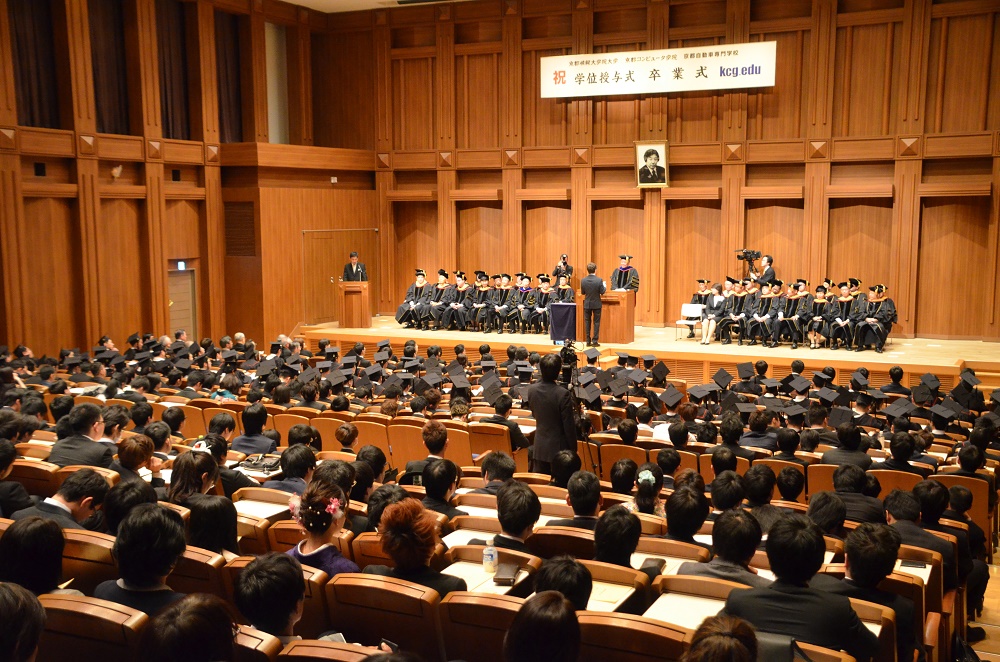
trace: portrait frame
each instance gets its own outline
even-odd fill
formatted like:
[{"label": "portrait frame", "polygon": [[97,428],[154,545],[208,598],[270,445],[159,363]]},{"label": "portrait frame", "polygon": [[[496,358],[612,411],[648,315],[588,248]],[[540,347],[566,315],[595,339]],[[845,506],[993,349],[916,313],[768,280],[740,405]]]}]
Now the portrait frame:
[{"label": "portrait frame", "polygon": [[[635,161],[634,168],[636,179],[636,187],[641,188],[662,188],[669,187],[669,141],[634,141],[634,155]],[[655,165],[663,170],[663,176],[661,180],[649,174],[645,169],[647,165],[645,155],[649,150],[653,150],[657,153],[658,159]]]}]

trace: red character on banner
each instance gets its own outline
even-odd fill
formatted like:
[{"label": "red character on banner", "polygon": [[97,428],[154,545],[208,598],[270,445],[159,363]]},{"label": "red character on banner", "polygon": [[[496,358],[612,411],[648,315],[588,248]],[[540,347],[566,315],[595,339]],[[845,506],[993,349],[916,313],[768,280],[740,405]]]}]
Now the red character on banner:
[{"label": "red character on banner", "polygon": [[559,71],[556,71],[553,76],[554,80],[554,84],[566,84],[566,72],[563,70]]}]

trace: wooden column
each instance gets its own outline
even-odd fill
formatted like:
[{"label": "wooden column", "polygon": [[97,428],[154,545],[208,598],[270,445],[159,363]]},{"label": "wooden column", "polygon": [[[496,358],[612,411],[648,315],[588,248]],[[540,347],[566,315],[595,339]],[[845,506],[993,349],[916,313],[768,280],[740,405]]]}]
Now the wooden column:
[{"label": "wooden column", "polygon": [[661,195],[660,189],[643,189],[644,207],[644,226],[643,261],[646,273],[640,274],[641,285],[637,302],[636,323],[647,326],[665,326],[667,322],[665,306],[666,300],[666,289],[669,267],[666,263],[666,207]]},{"label": "wooden column", "polygon": [[502,170],[502,180],[503,200],[502,215],[503,231],[502,238],[503,264],[520,264],[524,253],[520,249],[524,240],[524,224],[523,203],[516,198],[517,189],[522,187],[522,179],[521,170],[516,167],[507,167]]},{"label": "wooden column", "polygon": [[259,3],[255,3],[254,8],[249,17],[240,17],[241,79],[243,110],[243,141],[268,143],[268,119],[267,102],[265,16],[256,8]]},{"label": "wooden column", "polygon": [[810,58],[809,65],[812,75],[809,80],[807,99],[808,138],[829,138],[831,134],[833,99],[834,64],[836,45],[836,0],[813,0]]},{"label": "wooden column", "polygon": [[298,9],[298,25],[287,29],[288,95],[289,129],[289,139],[291,144],[300,145],[314,145],[313,135],[311,45],[311,35],[308,10]]},{"label": "wooden column", "polygon": [[394,187],[394,174],[392,170],[392,109],[391,96],[388,91],[392,89],[391,37],[388,25],[388,13],[383,10],[373,12],[373,50],[375,61],[375,77],[374,88],[376,92],[375,109],[376,164],[375,185],[378,202],[376,220],[379,230],[380,267],[383,273],[378,296],[380,311],[390,312],[395,310],[393,303],[397,296],[393,291],[396,268],[394,257],[394,249],[396,242],[392,201],[387,200],[387,192]]},{"label": "wooden column", "polygon": [[23,209],[20,193],[20,159],[17,153],[17,114],[9,18],[7,0],[0,0],[0,233],[5,239],[0,242],[0,334],[11,343],[24,337],[22,316],[18,312],[21,308],[21,269],[13,267],[16,263],[20,242],[17,238],[17,230]]},{"label": "wooden column", "polygon": [[159,66],[156,24],[156,8],[154,0],[131,0],[123,4],[125,23],[125,39],[130,97],[130,122],[133,132],[138,132],[148,138],[162,138],[162,121],[159,79]]},{"label": "wooden column", "polygon": [[227,332],[225,301],[225,239],[224,216],[222,201],[222,185],[217,146],[206,146],[206,165],[204,169],[205,202],[204,207],[204,233],[203,244],[206,258],[202,260],[202,296],[201,303],[204,319],[207,324],[207,334],[216,339]]},{"label": "wooden column", "polygon": [[896,303],[898,314],[898,335],[912,338],[915,332],[916,286],[916,275],[918,266],[921,201],[918,191],[921,178],[922,162],[918,159],[896,160],[894,178],[895,202],[892,213],[892,247],[894,258],[892,265],[891,288],[890,294]]},{"label": "wooden column", "polygon": [[192,138],[217,145],[219,141],[219,115],[217,81],[217,70],[214,29],[214,8],[208,0],[200,0],[195,4],[189,5],[186,10],[190,80],[191,113],[190,114]]},{"label": "wooden column", "polygon": [[[17,111],[15,93],[14,67],[11,50],[13,41],[10,29],[9,16],[7,0],[0,0],[0,131],[5,127],[11,128],[17,125]],[[13,138],[6,134],[0,138],[1,141],[6,137],[6,142],[0,142],[0,149],[14,149]]]},{"label": "wooden column", "polygon": [[455,36],[454,23],[451,19],[452,5],[442,5],[437,8],[436,39],[436,51],[434,63],[435,89],[441,91],[435,95],[433,109],[437,132],[435,137],[437,149],[451,153],[452,158],[447,167],[454,163],[456,113],[455,108]]},{"label": "wooden column", "polygon": [[524,226],[523,203],[516,199],[516,193],[523,183],[521,170],[522,124],[522,105],[523,93],[521,43],[522,26],[519,0],[502,0],[502,42],[501,67],[505,74],[500,77],[500,131],[502,178],[503,264],[520,264],[523,258]]},{"label": "wooden column", "polygon": [[928,63],[931,26],[931,3],[918,0],[906,0],[904,6],[904,17],[902,29],[902,57],[907,66],[902,74],[903,78],[899,108],[898,122],[890,127],[890,133],[911,134],[919,134],[924,132],[924,109],[927,90]]},{"label": "wooden column", "polygon": [[[450,192],[457,187],[457,171],[453,168],[439,168],[437,172],[437,201],[438,219],[437,256],[440,266],[435,268],[444,268],[450,271],[454,269],[457,262],[457,245],[458,241],[456,204],[450,199]],[[429,269],[427,277],[431,277]]]},{"label": "wooden column", "polygon": [[396,267],[394,259],[394,248],[396,244],[396,237],[393,216],[393,205],[387,198],[387,192],[394,187],[394,174],[389,170],[380,170],[375,173],[375,184],[378,203],[376,219],[379,231],[379,262],[383,275],[380,279],[379,302],[379,311],[390,312],[395,310],[394,301],[398,296],[392,289]]},{"label": "wooden column", "polygon": [[[745,247],[745,204],[741,196],[741,192],[745,183],[746,167],[743,163],[722,164],[721,211],[721,233],[723,241],[720,248],[727,257],[723,264],[727,274],[731,273],[736,277],[741,277],[745,272],[745,268],[742,262],[736,260],[734,251]],[[723,144],[724,152],[727,145]]]},{"label": "wooden column", "polygon": [[828,272],[827,267],[829,228],[829,202],[826,191],[830,178],[830,163],[826,161],[805,163],[805,177],[803,222],[804,226],[803,246],[808,252],[808,264],[810,268],[809,274],[787,274],[786,283],[791,279],[802,277],[808,278],[812,284],[811,289],[821,282]]},{"label": "wooden column", "polygon": [[[593,52],[593,13],[592,0],[575,0],[572,16],[572,54],[588,54]],[[571,125],[570,144],[577,146],[590,146],[593,142],[592,132],[593,120],[593,100],[584,98],[570,101],[570,113]]]},{"label": "wooden column", "polygon": [[[571,204],[571,256],[579,256],[574,261],[577,265],[574,279],[577,287],[581,278],[586,274],[585,264],[594,258],[592,242],[592,204],[587,194],[591,184],[591,168],[587,165],[571,168],[571,190],[570,194]],[[599,269],[607,270],[605,265],[598,265]]]},{"label": "wooden column", "polygon": [[1000,133],[996,133],[995,138],[995,143],[992,174],[992,190],[988,240],[989,244],[990,266],[989,272],[995,275],[987,282],[988,291],[986,300],[992,302],[988,319],[988,325],[983,331],[989,340],[1000,340],[1000,315],[997,311],[1000,306],[1000,289],[997,285],[997,276],[1000,276],[1000,257],[998,253],[1000,249]]},{"label": "wooden column", "polygon": [[[747,90],[732,90],[723,94],[721,102],[722,110],[720,137],[725,141],[746,141],[747,105]],[[728,0],[726,11],[726,43],[732,44],[739,43],[746,43],[750,41],[750,0]]]},{"label": "wooden column", "polygon": [[[662,140],[667,138],[667,107],[668,97],[664,94],[644,96],[642,101],[643,107],[641,113],[643,121],[641,128],[641,140]],[[665,0],[651,0],[647,6],[647,42],[649,50],[659,50],[669,48],[669,3]],[[662,200],[658,203],[663,206]]]}]

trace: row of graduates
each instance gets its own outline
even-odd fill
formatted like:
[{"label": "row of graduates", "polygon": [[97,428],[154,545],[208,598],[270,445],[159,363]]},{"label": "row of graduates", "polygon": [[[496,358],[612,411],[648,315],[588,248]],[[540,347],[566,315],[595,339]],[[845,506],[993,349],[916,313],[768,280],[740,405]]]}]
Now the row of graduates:
[{"label": "row of graduates", "polygon": [[556,286],[552,286],[552,278],[546,274],[538,274],[538,286],[532,286],[532,277],[524,273],[515,274],[516,280],[513,285],[510,274],[496,274],[491,277],[482,271],[477,271],[475,284],[470,284],[464,271],[454,271],[455,283],[449,282],[449,273],[443,269],[438,269],[438,281],[435,285],[428,282],[424,269],[417,269],[415,282],[409,286],[403,303],[397,308],[395,320],[407,328],[426,329],[456,329],[464,331],[474,326],[487,334],[494,330],[527,333],[529,329],[536,333],[548,332],[550,304],[574,302],[575,292],[569,284],[567,275],[560,275]]},{"label": "row of graduates", "polygon": [[737,334],[740,346],[747,339],[752,347],[760,341],[766,347],[776,347],[782,338],[790,339],[793,350],[808,337],[811,350],[827,345],[834,350],[842,347],[860,352],[873,346],[881,354],[892,326],[898,320],[894,301],[887,296],[887,286],[880,284],[869,287],[867,297],[861,287],[861,280],[853,278],[835,285],[829,278],[815,288],[815,294],[810,294],[807,280],[801,279],[784,284],[780,279],[758,286],[753,281],[727,278],[726,285],[717,284],[708,289],[706,280],[697,281],[703,286],[693,295],[692,302],[703,304],[703,344],[708,344],[713,337],[725,344],[731,343],[733,333]]}]

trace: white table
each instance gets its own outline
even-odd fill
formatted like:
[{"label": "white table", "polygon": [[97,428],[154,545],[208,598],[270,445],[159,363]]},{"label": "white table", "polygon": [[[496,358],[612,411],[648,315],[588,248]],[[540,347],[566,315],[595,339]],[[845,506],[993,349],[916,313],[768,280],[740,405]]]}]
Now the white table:
[{"label": "white table", "polygon": [[616,584],[594,581],[591,596],[587,606],[587,611],[608,612],[612,612],[617,610],[635,591],[634,587],[629,585]]},{"label": "white table", "polygon": [[893,571],[909,575],[920,578],[925,587],[928,584],[932,568],[931,564],[925,564],[921,567],[902,566],[902,560],[897,560]]},{"label": "white table", "polygon": [[291,516],[288,506],[278,503],[274,503],[247,499],[243,499],[234,503],[238,513],[243,515],[272,520],[289,519]]},{"label": "white table", "polygon": [[[481,563],[475,563],[468,561],[457,561],[441,571],[446,574],[464,579],[470,592],[487,593],[497,595],[505,595],[514,587],[494,584],[494,575],[485,571]],[[515,579],[515,585],[525,579],[529,575],[525,570],[519,570]]]},{"label": "white table", "polygon": [[647,559],[658,559],[666,562],[660,574],[665,575],[675,575],[678,569],[683,563],[690,562],[698,562],[694,559],[682,558],[641,552],[637,552],[631,555],[630,564],[634,569],[639,569]]},{"label": "white table", "polygon": [[691,630],[696,630],[706,618],[712,617],[719,613],[725,605],[725,601],[720,599],[689,595],[680,593],[667,593],[660,595],[657,599],[643,615],[649,618]]}]

